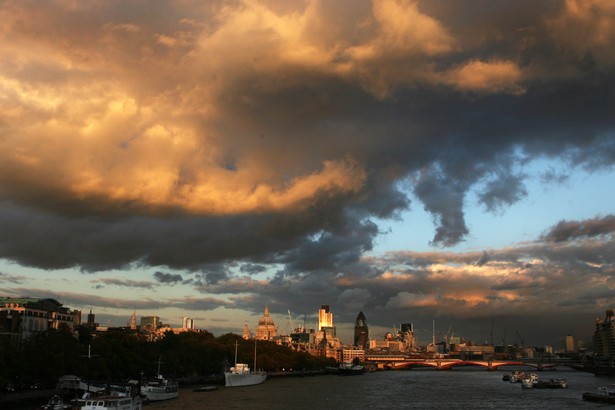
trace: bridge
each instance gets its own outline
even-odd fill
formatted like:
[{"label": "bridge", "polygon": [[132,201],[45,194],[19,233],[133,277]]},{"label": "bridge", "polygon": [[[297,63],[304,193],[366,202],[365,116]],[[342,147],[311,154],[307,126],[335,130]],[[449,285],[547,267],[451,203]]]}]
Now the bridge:
[{"label": "bridge", "polygon": [[415,367],[423,367],[434,368],[440,370],[448,370],[454,367],[471,366],[477,366],[486,368],[486,370],[496,370],[500,367],[507,366],[527,366],[539,370],[553,369],[556,365],[567,365],[564,363],[541,363],[516,360],[468,360],[444,358],[406,358],[398,356],[378,357],[373,356],[366,357],[366,361],[376,363],[385,368],[392,369],[409,369]]}]

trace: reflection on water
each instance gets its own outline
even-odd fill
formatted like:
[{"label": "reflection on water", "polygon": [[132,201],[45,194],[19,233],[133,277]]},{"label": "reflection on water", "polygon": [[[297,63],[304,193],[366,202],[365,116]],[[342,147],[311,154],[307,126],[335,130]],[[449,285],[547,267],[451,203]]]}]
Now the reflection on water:
[{"label": "reflection on water", "polygon": [[180,393],[180,398],[169,402],[152,403],[143,410],[183,409],[187,410],[198,409],[340,409],[406,409],[410,408],[425,409],[562,409],[595,408],[596,404],[582,401],[582,392],[593,391],[599,386],[614,383],[613,379],[595,377],[593,374],[574,371],[547,371],[537,373],[541,379],[566,378],[569,384],[568,389],[522,389],[520,384],[501,381],[504,371],[489,372],[482,369],[455,369],[448,371],[424,370],[394,371],[371,373],[360,376],[320,376],[300,378],[280,378],[268,380],[262,385],[233,388],[221,388],[215,391],[199,393],[184,388]]}]

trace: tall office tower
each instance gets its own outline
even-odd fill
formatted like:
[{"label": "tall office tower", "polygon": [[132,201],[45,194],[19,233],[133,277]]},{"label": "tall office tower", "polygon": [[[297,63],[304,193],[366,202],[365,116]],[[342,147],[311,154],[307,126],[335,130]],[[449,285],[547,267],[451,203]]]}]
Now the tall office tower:
[{"label": "tall office tower", "polygon": [[96,327],[95,320],[95,315],[93,314],[91,308],[87,318],[87,327],[91,329],[95,328]]},{"label": "tall office tower", "polygon": [[194,330],[194,320],[191,318],[187,317],[183,317],[182,320],[182,328],[193,330]]},{"label": "tall office tower", "polygon": [[615,358],[615,311],[609,308],[606,312],[606,318],[602,321],[596,318],[596,325],[593,340],[595,354],[598,360],[607,362],[606,363],[609,367],[613,367],[613,358]]},{"label": "tall office tower", "polygon": [[319,311],[319,324],[318,331],[322,330],[323,327],[332,328],[333,326],[333,315],[329,310],[329,305],[321,305],[321,307]]},{"label": "tall office tower", "polygon": [[573,353],[575,352],[575,348],[574,337],[571,335],[567,335],[565,338],[565,352],[568,353]]},{"label": "tall office tower", "polygon": [[361,310],[358,315],[356,319],[354,331],[354,345],[361,349],[366,350],[369,343],[369,334],[368,327],[365,316]]}]

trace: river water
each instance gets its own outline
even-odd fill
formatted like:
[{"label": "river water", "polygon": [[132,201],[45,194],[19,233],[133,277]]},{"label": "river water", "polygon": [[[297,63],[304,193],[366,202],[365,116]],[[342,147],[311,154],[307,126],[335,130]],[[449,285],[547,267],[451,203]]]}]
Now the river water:
[{"label": "river water", "polygon": [[582,392],[595,391],[597,387],[615,383],[613,378],[596,377],[592,374],[573,370],[549,371],[538,372],[539,379],[566,378],[570,387],[563,389],[522,389],[521,384],[502,381],[502,375],[510,371],[488,371],[477,368],[456,369],[447,371],[423,370],[389,371],[363,374],[359,376],[336,376],[326,375],[300,378],[296,377],[270,379],[260,385],[245,387],[223,388],[208,392],[194,392],[190,389],[181,389],[179,399],[149,404],[143,410],[262,409],[272,410],[281,409],[334,409],[338,410],[351,409],[553,409],[603,408],[608,406],[582,400]]}]

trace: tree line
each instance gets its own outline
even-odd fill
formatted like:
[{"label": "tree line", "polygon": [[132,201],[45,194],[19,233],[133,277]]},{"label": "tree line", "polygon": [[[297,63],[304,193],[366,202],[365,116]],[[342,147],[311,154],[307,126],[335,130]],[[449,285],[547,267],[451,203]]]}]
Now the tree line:
[{"label": "tree line", "polygon": [[[42,386],[51,388],[62,375],[76,375],[83,379],[102,381],[117,381],[157,376],[159,362],[162,375],[187,383],[196,383],[220,376],[226,368],[235,363],[235,344],[237,343],[237,361],[253,366],[255,347],[255,342],[230,333],[216,337],[208,332],[188,332],[177,334],[168,331],[163,338],[151,342],[143,335],[136,332],[110,331],[93,336],[88,328],[81,327],[76,339],[68,329],[51,329],[28,338],[18,345],[12,344],[9,338],[0,337],[0,389],[10,385],[20,389]],[[257,341],[256,360],[258,368],[266,371],[313,370],[336,364],[334,360],[294,351],[288,347],[265,341]]]}]

